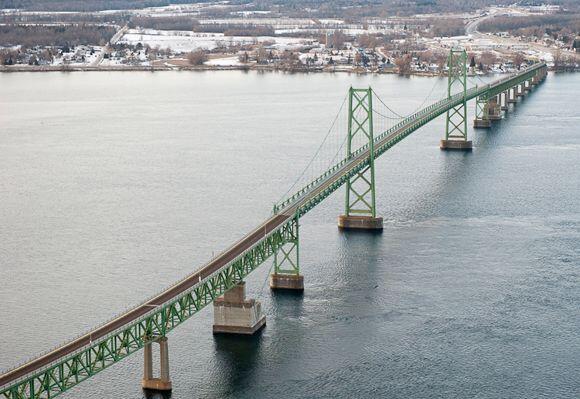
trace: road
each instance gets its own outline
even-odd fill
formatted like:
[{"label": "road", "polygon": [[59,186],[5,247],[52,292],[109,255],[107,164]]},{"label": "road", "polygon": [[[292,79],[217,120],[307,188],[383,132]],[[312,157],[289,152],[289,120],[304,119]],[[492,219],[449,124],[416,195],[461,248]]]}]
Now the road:
[{"label": "road", "polygon": [[118,30],[113,37],[112,37],[107,45],[103,47],[102,51],[98,55],[97,59],[90,64],[91,67],[96,67],[100,65],[104,58],[105,54],[109,54],[112,50],[112,46],[115,45],[126,32],[128,30],[128,26],[126,25]]}]

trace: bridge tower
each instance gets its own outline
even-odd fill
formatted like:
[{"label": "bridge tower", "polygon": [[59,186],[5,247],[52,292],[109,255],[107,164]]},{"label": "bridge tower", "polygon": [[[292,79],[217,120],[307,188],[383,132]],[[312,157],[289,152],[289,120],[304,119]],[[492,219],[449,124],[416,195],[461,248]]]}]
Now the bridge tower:
[{"label": "bridge tower", "polygon": [[270,277],[270,288],[274,290],[284,290],[303,291],[304,287],[303,277],[300,273],[299,252],[299,218],[298,213],[294,218],[283,227],[282,237],[286,237],[284,241],[274,255],[274,272]]},{"label": "bridge tower", "polygon": [[458,94],[463,93],[463,101],[458,105],[447,111],[445,139],[441,140],[440,147],[443,150],[472,150],[472,141],[467,140],[467,103],[466,99],[467,85],[467,54],[465,49],[453,48],[450,52],[447,60],[448,74],[448,100],[453,96],[453,92],[455,88],[459,88]]},{"label": "bridge tower", "polygon": [[375,183],[373,115],[372,99],[373,95],[372,89],[355,89],[351,87],[349,91],[349,106],[347,148],[347,159],[352,157],[361,148],[355,148],[356,141],[361,141],[371,150],[368,162],[358,173],[347,181],[346,187],[345,214],[338,217],[338,225],[340,229],[383,230],[383,218],[376,216]]}]

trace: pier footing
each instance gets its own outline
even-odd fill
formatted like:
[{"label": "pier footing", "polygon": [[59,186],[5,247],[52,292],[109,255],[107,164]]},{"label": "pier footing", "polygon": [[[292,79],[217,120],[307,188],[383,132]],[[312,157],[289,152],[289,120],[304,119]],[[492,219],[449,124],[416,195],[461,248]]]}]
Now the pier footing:
[{"label": "pier footing", "polygon": [[280,290],[303,291],[304,289],[304,279],[302,275],[280,274],[270,274],[270,288],[273,290]]},{"label": "pier footing", "polygon": [[472,149],[472,141],[458,140],[441,140],[440,143],[440,148],[443,150],[452,150],[471,151]]},{"label": "pier footing", "polygon": [[383,229],[383,217],[358,216],[354,216],[340,215],[338,219],[338,226],[340,229],[349,230],[349,229],[356,230],[368,230],[379,231]]},{"label": "pier footing", "polygon": [[230,334],[251,335],[255,333],[265,326],[266,322],[266,317],[262,314],[260,302],[253,299],[245,299],[245,282],[242,282],[214,301],[214,317],[213,334]]},{"label": "pier footing", "polygon": [[480,129],[484,129],[492,127],[491,126],[491,120],[489,119],[474,119],[474,125],[473,123],[474,128]]}]

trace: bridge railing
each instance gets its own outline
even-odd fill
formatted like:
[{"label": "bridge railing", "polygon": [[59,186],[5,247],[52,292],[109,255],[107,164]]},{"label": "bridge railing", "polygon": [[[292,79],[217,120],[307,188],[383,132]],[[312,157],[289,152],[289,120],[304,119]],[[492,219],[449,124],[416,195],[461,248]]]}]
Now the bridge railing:
[{"label": "bridge railing", "polygon": [[[300,189],[291,196],[284,200],[274,205],[274,213],[279,212],[295,203],[306,196],[311,190],[317,187],[323,182],[347,164],[351,159],[368,150],[369,144],[368,142],[353,152],[349,158],[344,158],[306,185]],[[452,100],[463,99],[463,93],[458,93],[451,97],[451,99],[447,98],[440,100],[417,112],[409,115],[392,127],[384,131],[374,138],[375,144],[379,143],[383,138],[411,124],[416,121],[421,117],[431,112],[436,108],[442,106]],[[470,95],[477,88],[473,88],[467,91]]]},{"label": "bridge railing", "polygon": [[[368,150],[370,144],[366,143],[351,154],[350,158],[344,158],[306,185],[301,188],[291,196],[280,202],[274,205],[274,213],[279,212],[303,198],[313,189],[348,163],[351,158],[356,156],[361,153]],[[442,107],[447,108],[440,113],[446,112],[450,103],[460,103],[463,99],[464,93],[459,92],[449,98],[445,98],[431,104],[415,113],[409,115],[392,127],[375,137],[374,142],[377,143],[385,137],[399,130],[419,122],[422,117],[429,115],[436,109],[440,111]],[[511,81],[518,81],[523,76],[535,71],[540,68],[544,67],[545,63],[539,63],[519,72],[481,86],[476,86],[469,89],[465,92],[465,101],[468,101],[493,89]]]}]

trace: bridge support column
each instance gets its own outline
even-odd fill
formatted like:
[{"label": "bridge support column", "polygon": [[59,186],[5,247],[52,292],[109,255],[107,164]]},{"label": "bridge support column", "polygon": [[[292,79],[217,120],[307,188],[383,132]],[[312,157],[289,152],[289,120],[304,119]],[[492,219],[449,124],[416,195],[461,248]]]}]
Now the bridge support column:
[{"label": "bridge support column", "polygon": [[297,215],[291,222],[284,227],[283,236],[288,238],[274,255],[274,273],[270,275],[270,288],[273,290],[281,290],[304,291],[304,281],[303,277],[300,273],[299,250],[299,219]]},{"label": "bridge support column", "polygon": [[453,88],[458,87],[463,96],[463,102],[448,111],[447,110],[445,138],[440,141],[440,148],[443,150],[459,150],[468,151],[472,150],[472,141],[467,140],[467,106],[465,98],[467,89],[467,69],[466,65],[467,59],[467,52],[463,49],[452,49],[448,57],[448,98],[455,94]]},{"label": "bridge support column", "polygon": [[[142,386],[144,389],[156,391],[172,391],[172,384],[169,373],[169,361],[167,337],[159,337],[146,343],[144,347],[144,373],[142,381]],[[154,341],[160,345],[160,378],[153,378],[153,364],[152,347]]]},{"label": "bridge support column", "polygon": [[507,90],[508,95],[507,102],[509,104],[516,104],[517,102],[516,94],[516,90],[515,88],[511,88]]},{"label": "bridge support column", "polygon": [[[501,110],[503,111],[507,111],[509,110],[508,103],[508,92],[506,91],[504,92],[502,92],[499,96],[501,106]],[[503,102],[502,100],[503,97]]]},{"label": "bridge support column", "polygon": [[245,299],[245,282],[242,282],[226,292],[223,296],[216,299],[213,304],[214,308],[214,317],[213,334],[230,334],[251,335],[255,333],[265,326],[266,322],[266,317],[262,314],[260,302],[253,299]]},{"label": "bridge support column", "polygon": [[491,127],[491,120],[489,117],[489,102],[479,96],[476,100],[476,116],[474,122],[474,128],[481,128],[483,129]]},{"label": "bridge support column", "polygon": [[517,97],[523,97],[524,95],[524,91],[522,85],[523,84],[519,84],[517,85],[516,86],[516,93]]},{"label": "bridge support column", "polygon": [[496,96],[491,98],[488,102],[488,118],[492,121],[502,120],[501,108],[500,104],[498,101],[498,97],[500,96]]},{"label": "bridge support column", "polygon": [[355,152],[361,148],[353,148],[357,138],[361,137],[361,142],[369,146],[370,154],[368,163],[346,182],[345,214],[338,217],[338,227],[342,229],[373,230],[383,230],[383,219],[376,216],[375,189],[375,170],[374,163],[375,153],[374,149],[373,116],[372,100],[373,94],[372,89],[355,89],[351,87],[349,93],[349,112],[347,146],[347,158],[351,158]]},{"label": "bridge support column", "polygon": [[523,84],[525,92],[530,92],[532,89],[531,80],[527,80],[523,82]]}]

